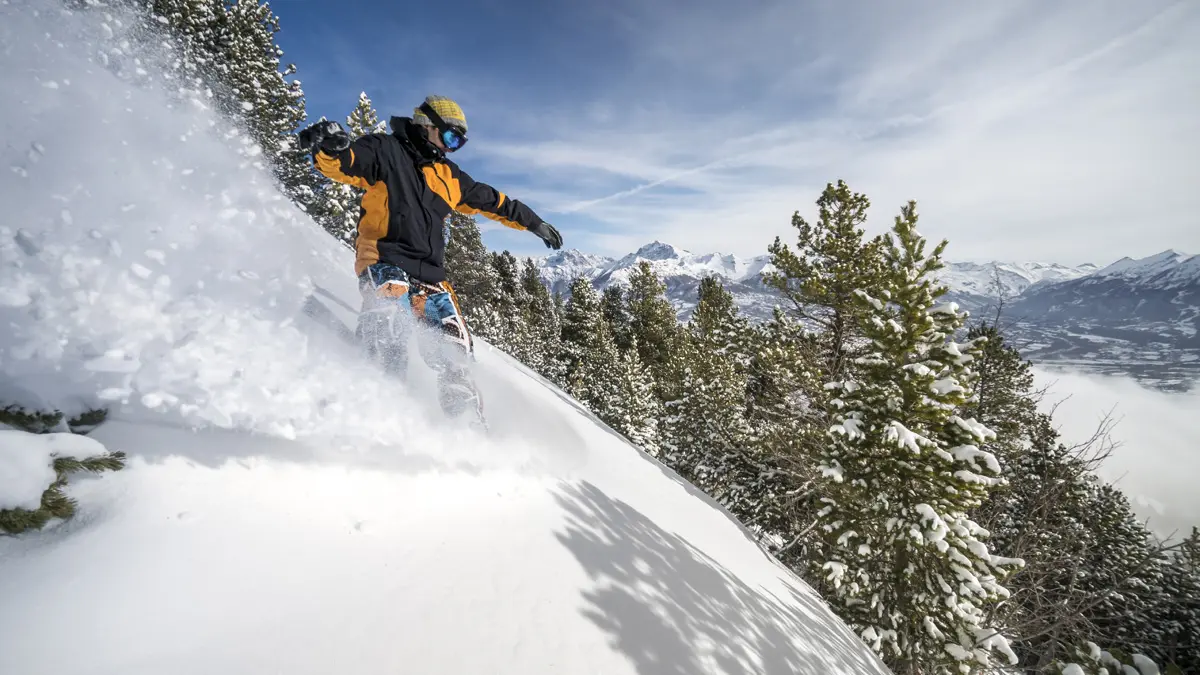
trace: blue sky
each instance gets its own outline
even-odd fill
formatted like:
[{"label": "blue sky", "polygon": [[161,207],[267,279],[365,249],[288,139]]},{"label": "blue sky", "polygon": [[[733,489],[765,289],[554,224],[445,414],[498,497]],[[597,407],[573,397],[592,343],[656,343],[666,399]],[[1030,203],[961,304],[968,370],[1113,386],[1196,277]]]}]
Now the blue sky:
[{"label": "blue sky", "polygon": [[[455,159],[472,175],[526,202],[563,232],[567,247],[618,256],[656,238],[698,252],[762,253],[777,234],[791,240],[791,214],[815,215],[814,201],[826,182],[842,178],[872,199],[870,232],[883,231],[907,199],[916,199],[927,237],[951,239],[947,257],[958,260],[1037,259],[1073,264],[1152,254],[1169,247],[1199,253],[1200,249],[1200,4],[1184,0],[961,3],[920,0],[904,3],[748,0],[611,0],[601,3],[468,0],[452,3],[393,3],[376,0],[274,0],[286,60],[297,63],[312,117],[344,118],[364,90],[383,115],[408,113],[428,92],[452,96],[465,107],[472,141]],[[546,252],[529,234],[486,228],[486,243],[524,255]]]}]

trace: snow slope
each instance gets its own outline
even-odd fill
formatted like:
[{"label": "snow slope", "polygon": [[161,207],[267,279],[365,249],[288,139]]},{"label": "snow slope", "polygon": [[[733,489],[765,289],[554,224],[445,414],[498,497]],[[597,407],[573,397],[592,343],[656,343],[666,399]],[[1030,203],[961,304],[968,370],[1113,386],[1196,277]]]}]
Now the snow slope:
[{"label": "snow slope", "polygon": [[482,346],[477,370],[495,432],[486,438],[448,426],[433,404],[431,376],[417,366],[408,385],[386,380],[367,367],[305,301],[317,287],[330,315],[346,319],[357,300],[349,254],[279,196],[255,154],[222,122],[194,102],[167,103],[176,84],[159,77],[151,54],[130,55],[119,17],[63,13],[55,0],[0,4],[2,153],[0,246],[0,392],[6,400],[76,410],[103,402],[113,413],[90,437],[131,457],[125,471],[75,479],[68,492],[81,503],[75,520],[0,543],[0,673],[414,673],[588,673],[658,675],[693,673],[883,673],[887,671],[804,584],[769,558],[726,512],[503,354]]}]

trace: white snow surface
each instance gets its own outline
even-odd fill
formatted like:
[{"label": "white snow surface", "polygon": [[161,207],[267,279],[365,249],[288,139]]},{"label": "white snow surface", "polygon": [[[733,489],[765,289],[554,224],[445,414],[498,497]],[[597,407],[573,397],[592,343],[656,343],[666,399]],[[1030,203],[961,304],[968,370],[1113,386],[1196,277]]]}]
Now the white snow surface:
[{"label": "white snow surface", "polygon": [[15,430],[2,429],[0,433],[0,510],[17,508],[33,510],[39,507],[42,494],[56,477],[52,464],[52,446],[41,437]]},{"label": "white snow surface", "polygon": [[[589,673],[655,675],[686,673],[886,673],[880,663],[807,586],[765,554],[724,510],[509,358],[481,344],[477,372],[494,432],[487,438],[454,428],[437,412],[431,377],[416,357],[408,384],[387,380],[359,360],[351,348],[300,310],[318,285],[338,301],[321,296],[344,321],[358,302],[350,254],[279,195],[252,152],[230,135],[231,127],[194,103],[169,105],[151,55],[130,56],[121,16],[64,12],[57,0],[0,4],[3,160],[15,170],[0,172],[0,289],[21,289],[0,307],[0,382],[26,399],[73,409],[104,402],[112,413],[90,438],[131,456],[124,471],[75,477],[67,490],[80,504],[75,519],[0,543],[0,674],[205,673]],[[135,86],[112,72],[119,69],[146,80]]]},{"label": "white snow surface", "polygon": [[1131,658],[1140,675],[1159,675],[1159,668],[1152,660],[1142,654],[1133,654]]}]

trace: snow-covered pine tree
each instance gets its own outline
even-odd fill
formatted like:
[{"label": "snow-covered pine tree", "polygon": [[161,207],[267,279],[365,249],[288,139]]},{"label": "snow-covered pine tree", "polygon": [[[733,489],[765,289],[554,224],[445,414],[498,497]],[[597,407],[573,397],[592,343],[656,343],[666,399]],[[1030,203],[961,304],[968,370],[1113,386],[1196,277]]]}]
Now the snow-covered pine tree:
[{"label": "snow-covered pine tree", "polygon": [[1081,612],[1091,626],[1087,638],[1099,644],[1131,653],[1140,652],[1157,658],[1160,646],[1168,640],[1155,620],[1154,611],[1170,601],[1165,590],[1164,577],[1167,560],[1163,547],[1153,539],[1152,534],[1134,513],[1128,497],[1117,488],[1089,475],[1090,494],[1079,517],[1090,534],[1081,556],[1081,570],[1075,582],[1088,599]]},{"label": "snow-covered pine tree", "polygon": [[983,344],[973,365],[978,378],[975,398],[969,405],[970,413],[995,432],[998,437],[987,444],[986,448],[1005,462],[1018,456],[1029,448],[1035,435],[1039,434],[1049,418],[1038,409],[1042,392],[1035,390],[1031,363],[1021,357],[1020,353],[1010,345],[995,325],[983,323],[972,326],[967,334],[968,339],[982,339]]},{"label": "snow-covered pine tree", "polygon": [[773,478],[778,473],[769,459],[757,453],[755,431],[747,419],[746,339],[748,324],[739,314],[730,294],[715,277],[707,277],[700,282],[698,304],[683,341],[680,397],[668,405],[668,433],[663,442],[667,461],[694,484],[719,501],[744,523],[761,532],[767,529],[773,535],[780,524],[781,491]]},{"label": "snow-covered pine tree", "polygon": [[497,280],[497,291],[492,304],[499,318],[498,330],[489,341],[493,344],[523,363],[529,364],[537,360],[540,346],[532,331],[528,314],[531,303],[520,280],[519,262],[508,250],[490,254],[490,263]]},{"label": "snow-covered pine tree", "polygon": [[208,88],[221,85],[220,75],[225,71],[222,56],[228,48],[230,33],[227,14],[222,0],[147,0],[142,6],[148,10],[148,19],[154,27],[166,26],[173,39],[178,57],[167,74],[178,78],[181,86],[187,91],[202,92]]},{"label": "snow-covered pine tree", "polygon": [[1082,580],[1085,553],[1094,543],[1083,515],[1094,494],[1088,476],[1090,451],[1063,447],[1050,417],[1037,409],[1040,392],[1034,390],[1031,364],[1006,342],[1005,336],[992,325],[980,324],[968,331],[968,339],[985,339],[973,365],[979,377],[975,398],[964,412],[998,434],[982,446],[997,456],[1005,467],[1007,482],[992,491],[976,513],[976,518],[991,534],[990,548],[1002,555],[1024,559],[1025,567],[1005,583],[1014,596],[996,613],[996,622],[1011,639],[1023,667],[1041,669],[1089,637],[1090,624],[1083,612],[1094,600]]},{"label": "snow-covered pine tree", "polygon": [[650,455],[658,458],[661,452],[659,422],[662,414],[661,405],[653,391],[653,383],[648,371],[640,361],[636,349],[632,348],[622,353],[618,352],[617,394],[609,404],[606,410],[597,413],[604,421]]},{"label": "snow-covered pine tree", "polygon": [[1165,670],[1161,669],[1155,661],[1146,655],[1139,653],[1128,654],[1120,650],[1103,650],[1093,642],[1087,641],[1075,647],[1072,653],[1062,661],[1056,661],[1046,668],[1037,671],[1049,675],[1185,675],[1185,671],[1175,664],[1169,665]]},{"label": "snow-covered pine tree", "polygon": [[294,64],[283,66],[281,60],[283,52],[274,39],[280,28],[278,19],[267,4],[254,0],[227,0],[226,7],[230,38],[218,58],[220,82],[230,95],[222,98],[224,111],[234,119],[241,120],[250,136],[262,150],[267,164],[289,198],[306,211],[314,208],[318,200],[317,191],[321,183],[312,168],[309,153],[297,147],[295,134],[306,115],[305,97],[299,81],[289,79],[296,71]]},{"label": "snow-covered pine tree", "polygon": [[481,239],[481,233],[474,217],[452,211],[447,221],[450,235],[447,245],[445,263],[448,279],[455,290],[464,314],[473,333],[490,341],[499,334],[501,318],[494,305],[499,289],[499,283],[488,252]]},{"label": "snow-covered pine tree", "polygon": [[[7,534],[14,535],[41,528],[54,519],[69,519],[75,514],[76,502],[64,492],[71,475],[82,470],[93,473],[123,469],[126,457],[124,452],[106,452],[96,455],[79,457],[56,455],[49,460],[55,477],[42,494],[36,508],[0,508],[0,535]],[[93,409],[69,418],[60,411],[30,409],[14,404],[0,406],[0,434],[11,434],[10,438],[17,439],[24,434],[74,433],[86,435],[107,418],[107,409]]]},{"label": "snow-covered pine tree", "polygon": [[308,154],[296,147],[294,134],[306,116],[304,94],[299,82],[291,78],[296,66],[281,64],[282,51],[274,39],[280,23],[268,5],[257,0],[131,0],[130,4],[144,11],[147,24],[152,30],[142,31],[141,39],[150,39],[164,28],[170,34],[177,57],[167,75],[179,78],[179,95],[213,106],[238,125],[254,143],[251,158],[270,169],[288,197],[300,207],[319,218],[323,217],[318,191],[321,183],[311,166]]},{"label": "snow-covered pine tree", "polygon": [[1200,672],[1200,528],[1193,527],[1190,535],[1183,539],[1168,560],[1164,575],[1164,587],[1167,601],[1155,609],[1152,619],[1161,635],[1161,644],[1155,651],[1162,662],[1174,665],[1183,673]]},{"label": "snow-covered pine tree", "polygon": [[533,342],[534,361],[525,363],[548,380],[557,383],[562,381],[562,362],[558,359],[561,352],[561,320],[554,301],[547,287],[542,283],[537,265],[532,258],[525,258],[521,271],[520,281],[527,306],[523,311],[528,325],[530,338]]},{"label": "snow-covered pine tree", "polygon": [[826,560],[818,562],[830,587],[834,608],[899,675],[964,672],[1017,660],[1006,640],[988,624],[988,612],[1009,594],[1000,581],[1013,563],[991,555],[985,542],[987,534],[969,515],[1001,480],[999,463],[978,445],[995,434],[975,420],[959,415],[973,395],[976,378],[970,366],[981,345],[975,342],[959,343],[953,340],[965,317],[953,303],[937,304],[946,289],[937,285],[932,274],[942,267],[943,242],[927,255],[923,237],[916,232],[917,212],[911,201],[896,219],[892,232],[883,239],[884,268],[881,285],[852,291],[861,306],[849,328],[868,339],[851,368],[834,370],[854,377],[833,380],[835,418],[822,459],[821,469],[827,478],[822,515]]},{"label": "snow-covered pine tree", "polygon": [[673,364],[679,353],[682,332],[673,307],[665,296],[666,288],[648,262],[642,261],[632,272],[626,294],[632,340],[638,350],[639,358],[649,369],[654,380],[656,393],[662,402],[678,398],[678,384],[671,379],[680,372]]},{"label": "snow-covered pine tree", "polygon": [[813,405],[813,401],[825,400],[814,356],[814,342],[802,326],[777,306],[771,320],[752,327],[750,357],[747,367],[747,419],[754,431],[758,455],[779,468],[773,479],[783,492],[772,528],[778,538],[768,538],[765,543],[774,555],[790,567],[800,569],[817,554],[813,546],[820,540],[813,526],[820,507],[813,488],[818,481],[817,451],[825,436],[824,413]]},{"label": "snow-covered pine tree", "polygon": [[372,101],[365,92],[360,92],[360,96],[355,108],[348,116],[346,120],[348,133],[353,137],[357,137],[377,133],[386,132],[387,124],[379,118],[377,111],[374,109]]},{"label": "snow-covered pine tree", "polygon": [[615,341],[619,350],[624,353],[633,347],[633,338],[630,314],[625,295],[624,287],[620,284],[610,284],[602,293],[601,302],[604,315],[609,324],[614,336]]},{"label": "snow-covered pine tree", "polygon": [[572,281],[562,320],[562,342],[565,388],[567,392],[607,423],[610,419],[609,413],[621,393],[621,367],[619,355],[601,308],[599,294],[587,279],[581,277]]}]

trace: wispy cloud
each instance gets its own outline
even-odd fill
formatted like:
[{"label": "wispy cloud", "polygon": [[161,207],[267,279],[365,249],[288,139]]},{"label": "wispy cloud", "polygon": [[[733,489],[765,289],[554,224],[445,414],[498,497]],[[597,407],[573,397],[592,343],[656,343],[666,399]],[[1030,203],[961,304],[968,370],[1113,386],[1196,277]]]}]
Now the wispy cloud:
[{"label": "wispy cloud", "polygon": [[609,18],[636,64],[604,90],[564,88],[558,100],[515,103],[501,94],[480,115],[505,109],[507,138],[476,143],[487,170],[507,177],[548,216],[572,227],[567,242],[619,254],[655,237],[693,248],[758,253],[778,234],[788,238],[791,212],[808,212],[823,183],[842,177],[872,197],[875,229],[883,228],[905,200],[918,199],[928,236],[951,238],[954,258],[1044,258],[1077,263],[1154,252],[1161,248],[1200,249],[1200,161],[1200,8],[1191,3],[1022,3],[896,6],[873,3],[779,3],[741,5],[616,4]]}]

